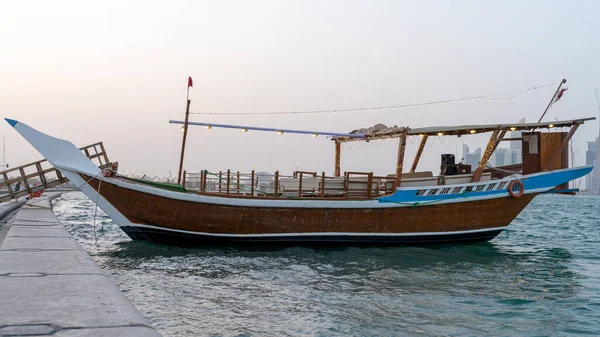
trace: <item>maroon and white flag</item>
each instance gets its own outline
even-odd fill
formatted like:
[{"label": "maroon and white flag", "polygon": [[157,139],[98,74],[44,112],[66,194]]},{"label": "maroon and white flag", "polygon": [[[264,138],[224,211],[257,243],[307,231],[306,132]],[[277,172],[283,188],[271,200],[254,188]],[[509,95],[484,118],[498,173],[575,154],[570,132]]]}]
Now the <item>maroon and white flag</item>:
[{"label": "maroon and white flag", "polygon": [[188,87],[193,87],[193,82],[191,77],[188,77]]},{"label": "maroon and white flag", "polygon": [[553,104],[557,102],[563,95],[564,93],[568,88],[562,88],[564,89],[560,89],[552,103]]}]

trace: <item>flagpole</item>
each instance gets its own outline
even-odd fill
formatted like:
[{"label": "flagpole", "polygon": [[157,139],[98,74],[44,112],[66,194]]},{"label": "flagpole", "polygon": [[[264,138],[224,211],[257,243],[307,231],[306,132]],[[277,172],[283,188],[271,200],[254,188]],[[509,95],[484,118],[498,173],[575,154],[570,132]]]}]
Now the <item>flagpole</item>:
[{"label": "flagpole", "polygon": [[562,80],[560,83],[548,105],[546,108],[538,121],[539,124],[553,103],[556,96],[560,90],[563,84],[567,82],[567,80],[566,79],[562,79]]},{"label": "flagpole", "polygon": [[191,84],[191,77],[189,77],[188,80],[186,99],[187,104],[186,105],[185,122],[183,128],[183,134],[181,151],[179,167],[177,184],[181,184],[182,172],[184,156],[186,142],[188,126],[189,111],[190,107],[191,101],[189,98],[189,91]]}]

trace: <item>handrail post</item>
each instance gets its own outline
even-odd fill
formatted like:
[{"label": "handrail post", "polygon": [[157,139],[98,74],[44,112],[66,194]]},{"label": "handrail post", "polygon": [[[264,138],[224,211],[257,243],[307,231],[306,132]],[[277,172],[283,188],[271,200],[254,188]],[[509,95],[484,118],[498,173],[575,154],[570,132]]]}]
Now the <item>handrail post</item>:
[{"label": "handrail post", "polygon": [[109,159],[105,150],[104,145],[103,147],[103,142],[100,142],[99,145],[101,149],[103,156],[107,164],[110,163]]},{"label": "handrail post", "polygon": [[254,181],[255,173],[253,169],[251,172],[251,196],[254,196]]},{"label": "handrail post", "polygon": [[43,171],[42,168],[41,164],[38,162],[37,164],[36,162],[36,167],[39,174],[40,179],[44,187],[47,188],[47,182]]},{"label": "handrail post", "polygon": [[3,173],[3,175],[4,181],[7,187],[7,189],[12,199],[13,197],[14,199],[14,193],[10,184],[9,179],[7,173]]},{"label": "handrail post", "polygon": [[59,181],[63,181],[64,179],[66,182],[66,178],[64,178],[62,174],[58,169],[54,168],[54,170],[56,174]]},{"label": "handrail post", "polygon": [[181,187],[182,186],[184,188],[185,188],[186,180],[186,170],[183,170],[182,183]]},{"label": "handrail post", "polygon": [[372,172],[368,174],[367,185],[367,199],[371,199],[372,195],[372,186],[373,178],[373,174]]},{"label": "handrail post", "polygon": [[226,194],[229,194],[230,192],[230,169],[228,169],[227,172],[227,179],[226,190]]},{"label": "handrail post", "polygon": [[274,186],[274,193],[277,194],[279,193],[279,171],[276,171],[274,177],[275,181]]},{"label": "handrail post", "polygon": [[206,170],[204,170],[204,175],[203,188],[203,192],[207,191],[206,190],[207,175],[208,175]]},{"label": "handrail post", "polygon": [[334,172],[334,176],[336,177],[340,177],[341,156],[341,143],[339,140],[335,140],[335,153]]},{"label": "handrail post", "polygon": [[202,191],[203,190],[204,174],[204,170],[201,170],[200,173],[199,184],[198,189],[198,193]]},{"label": "handrail post", "polygon": [[322,172],[321,179],[321,188],[320,195],[321,193],[321,198],[324,198],[325,196],[325,172]]},{"label": "handrail post", "polygon": [[219,175],[218,188],[218,192],[221,193],[222,189],[222,171],[219,171]]},{"label": "handrail post", "polygon": [[240,192],[240,173],[241,172],[237,171],[236,176],[236,194],[239,194]]},{"label": "handrail post", "polygon": [[346,199],[348,198],[349,190],[349,174],[348,172],[344,172],[344,194]]},{"label": "handrail post", "polygon": [[19,171],[21,175],[21,179],[23,182],[25,187],[28,192],[28,193],[32,193],[28,180],[28,179],[25,178],[26,175],[25,174],[23,167],[21,167],[20,166]]},{"label": "handrail post", "polygon": [[301,172],[299,175],[299,179],[298,196],[300,198],[302,198],[302,179],[303,175]]}]

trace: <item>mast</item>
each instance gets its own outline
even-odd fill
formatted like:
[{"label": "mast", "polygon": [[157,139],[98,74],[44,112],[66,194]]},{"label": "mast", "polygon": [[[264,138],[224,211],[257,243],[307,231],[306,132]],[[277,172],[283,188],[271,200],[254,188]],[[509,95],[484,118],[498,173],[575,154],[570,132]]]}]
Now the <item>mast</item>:
[{"label": "mast", "polygon": [[189,98],[189,90],[193,85],[192,78],[188,76],[188,81],[186,99],[187,104],[186,105],[185,121],[184,123],[183,130],[182,145],[180,159],[179,167],[178,178],[177,184],[181,184],[182,172],[184,157],[185,148],[187,135],[189,115],[189,112],[191,101]]}]

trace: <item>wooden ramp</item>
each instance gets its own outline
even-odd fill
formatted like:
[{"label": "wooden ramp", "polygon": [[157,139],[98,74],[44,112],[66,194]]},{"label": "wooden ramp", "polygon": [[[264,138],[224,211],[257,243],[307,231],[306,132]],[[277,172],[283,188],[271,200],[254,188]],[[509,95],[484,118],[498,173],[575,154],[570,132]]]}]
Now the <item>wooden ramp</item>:
[{"label": "wooden ramp", "polygon": [[[16,198],[27,195],[31,193],[58,186],[70,181],[45,160],[40,160],[35,162],[5,170],[0,172],[0,188],[8,190],[8,194],[0,196],[0,202],[4,202]],[[102,142],[98,142],[81,148],[80,149],[86,156],[101,168],[106,168],[110,166],[110,163]]]}]

